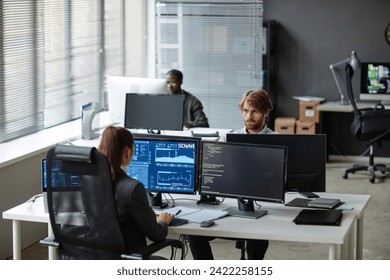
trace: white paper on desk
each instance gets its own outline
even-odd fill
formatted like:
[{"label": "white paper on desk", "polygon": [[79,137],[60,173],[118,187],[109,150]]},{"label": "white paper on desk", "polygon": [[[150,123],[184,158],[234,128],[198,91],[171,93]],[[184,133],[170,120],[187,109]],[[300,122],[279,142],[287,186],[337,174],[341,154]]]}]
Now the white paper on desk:
[{"label": "white paper on desk", "polygon": [[220,210],[202,209],[197,211],[186,214],[180,215],[180,218],[186,219],[191,222],[196,223],[200,223],[204,221],[213,220],[221,218],[227,215],[227,211]]},{"label": "white paper on desk", "polygon": [[[156,215],[159,215],[161,213],[166,212],[164,213],[169,213],[181,218],[184,215],[194,212],[199,211],[199,209],[186,207],[181,206],[177,206],[171,208],[159,210],[154,209],[154,213],[155,211]],[[181,212],[179,214],[175,214],[179,211]]]}]

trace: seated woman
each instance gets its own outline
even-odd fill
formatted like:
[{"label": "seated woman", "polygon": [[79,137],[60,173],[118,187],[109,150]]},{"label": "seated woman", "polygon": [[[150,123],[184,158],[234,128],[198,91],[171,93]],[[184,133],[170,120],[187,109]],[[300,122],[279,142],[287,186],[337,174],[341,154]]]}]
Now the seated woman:
[{"label": "seated woman", "polygon": [[167,213],[161,213],[157,218],[155,213],[149,205],[145,189],[142,183],[127,176],[126,169],[132,160],[134,153],[134,137],[126,128],[109,126],[104,130],[98,150],[106,156],[110,165],[119,221],[124,239],[129,250],[132,251],[138,248],[146,246],[146,237],[155,242],[161,241],[165,239],[168,231],[167,227],[174,217],[174,215]]}]

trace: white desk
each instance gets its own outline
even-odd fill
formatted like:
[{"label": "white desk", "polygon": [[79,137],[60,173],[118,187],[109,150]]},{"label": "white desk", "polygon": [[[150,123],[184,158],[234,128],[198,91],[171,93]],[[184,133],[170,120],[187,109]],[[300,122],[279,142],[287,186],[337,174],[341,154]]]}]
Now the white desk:
[{"label": "white desk", "polygon": [[[355,208],[351,211],[344,211],[343,220],[341,226],[309,226],[295,225],[292,221],[301,209],[294,207],[287,207],[281,204],[267,203],[262,203],[264,209],[269,209],[268,214],[256,220],[232,217],[228,217],[218,220],[216,226],[208,228],[202,228],[197,224],[189,224],[177,227],[170,227],[171,233],[184,234],[201,235],[232,238],[255,239],[265,239],[278,241],[307,242],[329,244],[329,259],[353,259],[353,251],[356,244],[356,258],[361,260],[362,256],[363,222],[364,212],[370,197],[365,195],[329,194],[319,194],[324,197],[339,197],[347,203],[343,206],[352,206]],[[48,213],[44,213],[42,198],[38,198],[35,203],[25,203],[3,212],[3,219],[9,219],[13,221],[13,251],[14,259],[20,259],[21,241],[21,221],[50,223]],[[181,200],[178,198],[189,196],[179,195],[175,195],[176,206],[196,207],[195,201]],[[224,209],[230,206],[236,206],[236,200],[229,199],[225,199],[225,202],[217,207],[212,206],[212,208]],[[49,252],[49,259],[55,259],[56,255],[56,251],[51,248]],[[355,221],[357,221],[357,242],[354,244],[355,230]],[[286,201],[289,201],[297,195],[287,194]],[[48,228],[48,235],[52,234],[50,225]],[[190,196],[193,199],[198,197]]]},{"label": "white desk", "polygon": [[[348,104],[340,104],[339,102],[333,101],[326,101],[326,102],[319,104],[317,108],[319,112],[353,112],[353,110],[352,105]],[[356,104],[359,109],[364,108],[371,108],[379,102],[358,102]],[[386,105],[385,108],[389,110],[389,106]]]},{"label": "white desk", "polygon": [[[329,253],[328,255],[330,260],[339,259],[353,259],[354,241],[354,225],[357,217],[352,213],[344,213],[342,222],[340,226],[321,226],[297,225],[291,221],[297,216],[301,209],[297,207],[288,207],[281,205],[278,207],[269,207],[269,204],[264,203],[261,209],[267,209],[269,213],[258,219],[252,219],[233,217],[227,217],[217,220],[215,226],[206,229],[201,227],[197,224],[192,223],[177,227],[170,228],[170,231],[179,234],[186,234],[212,236],[226,238],[249,239],[260,239],[276,241],[303,242],[329,244]],[[216,208],[220,209],[224,209],[230,206],[237,206],[237,201],[232,199],[226,199],[223,203]],[[188,206],[189,201],[179,201],[175,202],[177,206],[183,205]]]},{"label": "white desk", "polygon": [[[353,110],[352,105],[348,104],[341,104],[338,102],[332,101],[328,101],[318,105],[317,109],[321,112],[353,112]],[[371,103],[365,102],[367,103],[361,102],[355,104],[358,106],[356,107],[361,108],[369,108],[376,104],[375,103]]]},{"label": "white desk", "polygon": [[[349,212],[355,215],[356,219],[356,234],[355,238],[356,244],[356,254],[355,258],[358,260],[361,260],[363,256],[363,242],[364,228],[363,230],[364,222],[364,214],[370,200],[371,196],[369,195],[346,194],[332,193],[323,193],[319,192],[317,193],[320,197],[329,198],[338,198],[345,203],[338,208],[341,209],[345,209],[353,206],[353,210],[345,210],[344,213],[348,213]],[[269,208],[278,209],[283,208],[283,209],[287,208],[283,205],[271,203],[262,203],[263,206]],[[296,193],[290,193],[286,195],[286,203],[297,197],[303,198],[302,196]]]},{"label": "white desk", "polygon": [[[4,212],[3,213],[3,219],[8,219],[12,220],[13,240],[13,260],[21,260],[21,221],[44,223],[48,223],[48,236],[53,234],[49,219],[49,214],[44,212],[43,198],[39,197],[33,202],[27,202],[19,205]],[[56,259],[57,254],[57,250],[53,247],[49,247],[48,250],[49,255],[49,259]]]},{"label": "white desk", "polygon": [[[200,134],[203,134],[203,137],[199,137],[203,140],[212,141],[217,141],[219,137],[228,133],[232,131],[232,129],[210,128],[190,128],[189,130],[177,131],[165,130],[161,131],[161,135],[174,136],[193,137],[192,132]],[[91,147],[93,146],[97,148],[99,145],[101,137],[89,140],[85,139],[79,139],[72,141],[72,144],[79,146],[87,146]],[[148,134],[146,129],[130,129],[131,132],[137,134]],[[207,136],[208,133],[212,134],[217,132],[219,136]]]}]

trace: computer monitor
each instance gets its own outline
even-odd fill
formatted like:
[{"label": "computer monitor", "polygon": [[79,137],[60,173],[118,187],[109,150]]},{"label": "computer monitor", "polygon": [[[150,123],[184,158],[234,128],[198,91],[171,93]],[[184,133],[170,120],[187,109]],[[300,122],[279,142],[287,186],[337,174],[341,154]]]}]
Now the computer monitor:
[{"label": "computer monitor", "polygon": [[128,175],[144,184],[145,189],[148,193],[149,202],[151,206],[163,208],[169,205],[162,201],[162,193],[196,194],[199,182],[199,165],[200,143],[200,138],[145,134],[134,134],[135,138],[135,152],[131,163],[128,168]]},{"label": "computer monitor", "polygon": [[379,101],[383,103],[390,104],[390,62],[386,63],[378,62],[380,63],[369,62],[365,62],[361,64],[361,68],[360,91],[360,100],[368,100]]},{"label": "computer monitor", "polygon": [[107,86],[108,106],[110,118],[113,123],[117,123],[124,124],[125,98],[127,93],[148,94],[162,94],[167,93],[166,81],[165,79],[143,78],[134,77],[114,76],[107,76]]},{"label": "computer monitor", "polygon": [[253,144],[287,146],[288,153],[287,174],[286,191],[296,191],[301,192],[305,191],[310,192],[325,192],[326,186],[326,135],[320,134],[227,134],[227,142],[249,143]]},{"label": "computer monitor", "polygon": [[[56,188],[58,190],[81,190],[80,185],[80,179],[79,175],[75,174],[71,174],[66,172],[62,170],[62,160],[53,160],[51,166],[51,184],[52,188]],[[41,171],[42,191],[45,192],[47,191],[47,163],[46,159],[41,159]]]},{"label": "computer monitor", "polygon": [[177,95],[161,94],[157,95],[139,94],[132,94],[130,93],[126,95],[125,110],[125,118],[124,127],[131,129],[147,129],[151,131],[156,130],[158,134],[162,130],[183,130],[184,95]]},{"label": "computer monitor", "polygon": [[287,151],[286,147],[221,142],[203,142],[202,147],[201,162],[202,166],[201,171],[201,176],[200,193],[220,197],[226,197],[237,198],[239,208],[233,207],[226,209],[230,215],[257,218],[266,213],[262,210],[255,210],[253,201],[266,201],[280,203],[284,203],[285,195],[286,168],[287,160]]},{"label": "computer monitor", "polygon": [[[80,212],[84,211],[80,181],[80,175],[69,173],[63,168],[61,160],[52,160],[50,167],[50,179],[52,190],[52,202],[53,208],[57,213],[70,212]],[[47,214],[48,210],[48,200],[47,196],[48,178],[48,171],[46,158],[41,160],[41,186],[44,204],[44,209]]]}]

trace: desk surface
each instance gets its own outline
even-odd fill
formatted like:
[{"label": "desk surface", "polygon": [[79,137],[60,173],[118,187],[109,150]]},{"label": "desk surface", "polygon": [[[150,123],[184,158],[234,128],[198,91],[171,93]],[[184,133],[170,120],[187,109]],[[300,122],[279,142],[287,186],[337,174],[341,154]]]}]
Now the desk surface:
[{"label": "desk surface", "polygon": [[[204,140],[213,141],[217,141],[219,137],[212,136],[208,137],[207,134],[209,133],[213,133],[218,132],[219,136],[224,135],[232,131],[232,129],[210,128],[192,128],[188,130],[178,131],[162,131],[161,134],[162,135],[176,136],[193,137],[191,132],[202,134],[205,136],[201,137]],[[72,144],[80,146],[93,146],[98,147],[99,143],[100,143],[101,137],[100,137],[93,139],[89,140],[85,139],[78,139],[73,141]],[[131,133],[148,134],[147,130],[143,129],[130,129]]]},{"label": "desk surface", "polygon": [[[263,239],[282,241],[308,242],[334,244],[343,244],[351,228],[350,227],[354,220],[354,218],[358,218],[363,215],[369,201],[370,195],[356,195],[323,193],[319,193],[321,197],[335,197],[339,198],[345,202],[344,207],[353,207],[353,210],[344,211],[344,215],[342,225],[338,227],[330,226],[307,226],[297,225],[291,221],[297,216],[301,208],[297,207],[290,207],[275,203],[261,202],[261,209],[268,209],[268,214],[256,220],[233,217],[226,217],[216,221],[216,226],[204,229],[197,224],[192,223],[177,227],[170,228],[170,231],[180,234],[206,235],[210,236],[236,238]],[[230,206],[237,206],[236,200],[232,199],[225,199],[224,202],[217,206],[201,206],[211,209],[223,210]],[[174,195],[176,206],[196,207],[194,201],[186,200],[180,200],[180,195]],[[286,194],[286,201],[289,201],[296,197],[303,197],[298,194]]]},{"label": "desk surface", "polygon": [[[332,244],[344,244],[345,241],[351,229],[351,226],[356,217],[351,213],[347,213],[343,216],[343,220],[341,226],[303,226],[292,223],[293,219],[297,216],[301,209],[291,207],[283,209],[273,209],[266,207],[261,207],[268,210],[268,214],[258,219],[252,219],[233,217],[229,216],[215,221],[217,225],[207,228],[202,228],[198,224],[192,223],[177,227],[169,228],[170,232],[174,232],[180,234],[187,234],[213,236],[217,237],[230,238],[257,239],[263,239],[279,241],[308,242]],[[225,200],[220,206],[224,209],[235,204]]]},{"label": "desk surface", "polygon": [[[353,209],[344,213],[342,222],[340,226],[320,226],[298,225],[292,222],[301,209],[297,207],[289,207],[282,204],[270,203],[262,203],[262,208],[268,210],[268,214],[258,219],[251,219],[232,217],[227,217],[217,220],[215,226],[207,228],[200,227],[199,224],[192,223],[176,227],[169,227],[169,233],[201,235],[230,238],[257,239],[265,239],[279,241],[325,243],[329,244],[329,259],[335,259],[339,257],[343,259],[353,259],[353,249],[356,248],[356,259],[362,259],[363,216],[368,203],[370,199],[369,195],[318,193],[322,197],[330,197],[339,198],[345,202],[344,206],[353,207]],[[3,212],[2,217],[13,221],[13,249],[14,259],[21,259],[21,229],[20,225],[21,221],[39,222],[49,224],[49,215],[44,212],[43,198],[39,197],[35,202],[27,202]],[[197,196],[173,195],[175,200],[176,206],[197,207],[220,209],[224,209],[230,206],[236,206],[237,201],[232,199],[226,199],[221,205],[215,206],[196,206]],[[286,195],[286,202],[300,195],[295,193],[290,193]],[[357,223],[356,246],[353,246],[354,230],[355,220]],[[56,254],[50,246],[49,249],[49,259],[56,259]],[[52,234],[51,227],[48,225],[48,235]],[[340,255],[337,254],[337,246],[340,246]]]},{"label": "desk surface", "polygon": [[[264,239],[282,241],[309,242],[335,244],[343,244],[351,229],[351,226],[356,218],[363,213],[371,196],[365,195],[354,195],[323,193],[320,197],[337,197],[347,202],[343,205],[349,205],[353,206],[353,210],[344,212],[343,220],[341,226],[318,226],[296,225],[292,221],[301,209],[297,207],[287,207],[282,204],[270,203],[262,203],[262,209],[268,209],[268,214],[258,219],[251,219],[232,217],[226,217],[216,221],[216,225],[208,228],[202,228],[198,224],[192,223],[176,227],[170,227],[171,233],[201,235],[231,238]],[[42,196],[34,202],[25,203],[3,212],[3,219],[49,223],[49,216],[44,211]],[[212,209],[224,209],[230,206],[236,206],[237,202],[233,199],[225,199],[224,202],[217,206],[197,206],[195,202],[197,197],[180,195],[174,195],[176,206],[197,207],[202,207]],[[300,195],[294,194],[286,194],[286,202]]]},{"label": "desk surface", "polygon": [[6,219],[22,221],[27,221],[45,223],[49,223],[49,214],[45,213],[44,209],[43,196],[39,196],[34,202],[26,202],[12,208],[6,211],[2,214],[3,219]]},{"label": "desk surface", "polygon": [[[351,105],[349,104],[347,105],[341,104],[338,102],[330,101],[328,101],[318,105],[318,111],[323,112],[353,112],[353,109]],[[357,107],[360,108],[368,108],[374,105],[373,103],[357,103]]]},{"label": "desk surface", "polygon": [[[338,102],[332,101],[328,101],[318,105],[317,109],[321,112],[353,112],[353,108],[350,104],[346,105],[341,104]],[[364,108],[370,108],[376,104],[378,103],[363,102],[359,102],[356,104],[359,109]],[[386,109],[389,109],[389,106],[385,106]]]}]

